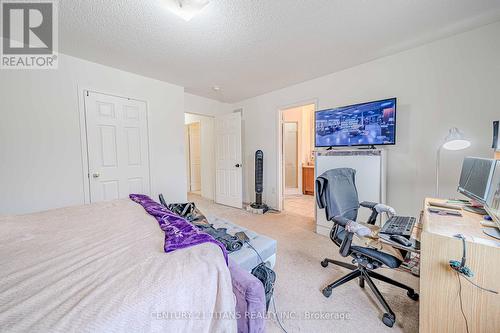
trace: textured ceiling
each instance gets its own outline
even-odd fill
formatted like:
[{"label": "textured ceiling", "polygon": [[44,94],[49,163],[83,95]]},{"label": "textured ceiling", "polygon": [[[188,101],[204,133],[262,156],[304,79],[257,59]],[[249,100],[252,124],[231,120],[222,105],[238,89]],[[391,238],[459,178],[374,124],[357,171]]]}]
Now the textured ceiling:
[{"label": "textured ceiling", "polygon": [[[60,52],[183,86],[191,93],[227,102],[234,102],[327,74],[430,41],[500,20],[500,0],[214,0],[197,16],[187,22],[165,10],[161,0],[60,0]],[[216,85],[222,87],[218,93],[211,88]]]}]

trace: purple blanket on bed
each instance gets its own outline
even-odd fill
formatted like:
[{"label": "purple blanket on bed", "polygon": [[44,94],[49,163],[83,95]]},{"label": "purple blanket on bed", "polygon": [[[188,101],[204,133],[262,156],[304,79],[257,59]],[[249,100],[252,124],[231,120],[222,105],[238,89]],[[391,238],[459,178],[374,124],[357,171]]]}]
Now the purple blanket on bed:
[{"label": "purple blanket on bed", "polygon": [[228,258],[226,249],[222,244],[209,235],[200,231],[194,226],[183,218],[178,216],[162,205],[154,201],[145,195],[134,194],[130,194],[129,198],[143,206],[147,213],[155,217],[165,234],[164,252],[170,252],[207,242],[211,242],[216,244],[220,247],[222,251],[231,274],[233,289],[236,299],[236,308],[238,333],[263,333],[265,330],[265,319],[266,308],[264,288],[261,282],[254,276],[232,261],[228,263]]},{"label": "purple blanket on bed", "polygon": [[160,228],[164,231],[165,235],[164,250],[166,253],[204,243],[209,242],[217,244],[222,250],[227,265],[228,262],[227,251],[223,245],[208,234],[202,232],[196,227],[183,218],[178,216],[162,205],[154,201],[146,195],[134,194],[129,194],[130,199],[142,205],[144,209],[158,221]]}]

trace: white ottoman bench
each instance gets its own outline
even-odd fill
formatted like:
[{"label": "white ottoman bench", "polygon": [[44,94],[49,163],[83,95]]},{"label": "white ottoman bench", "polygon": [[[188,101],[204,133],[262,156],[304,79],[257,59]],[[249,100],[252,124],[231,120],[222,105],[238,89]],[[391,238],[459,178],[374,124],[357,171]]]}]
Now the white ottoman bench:
[{"label": "white ottoman bench", "polygon": [[238,232],[242,231],[248,236],[250,245],[255,249],[252,249],[246,242],[241,249],[235,252],[229,253],[229,258],[230,258],[237,263],[244,269],[250,272],[255,267],[262,262],[256,252],[257,251],[264,262],[269,268],[273,269],[276,261],[276,257],[277,241],[271,238],[258,234],[255,232],[237,225],[229,221],[213,216],[207,216],[207,220],[216,228],[226,228],[228,234],[233,235]]}]

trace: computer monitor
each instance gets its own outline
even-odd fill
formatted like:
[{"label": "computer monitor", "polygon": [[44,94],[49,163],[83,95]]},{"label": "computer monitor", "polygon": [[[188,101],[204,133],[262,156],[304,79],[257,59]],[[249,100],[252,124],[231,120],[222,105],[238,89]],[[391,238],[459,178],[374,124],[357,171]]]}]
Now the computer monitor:
[{"label": "computer monitor", "polygon": [[464,160],[458,188],[458,191],[469,198],[482,204],[486,203],[486,198],[493,173],[495,165],[495,160],[489,159],[470,157],[466,157]]},{"label": "computer monitor", "polygon": [[496,164],[493,175],[490,182],[489,190],[487,195],[485,207],[489,215],[490,215],[494,222],[496,222],[500,229],[500,161],[496,161]]}]

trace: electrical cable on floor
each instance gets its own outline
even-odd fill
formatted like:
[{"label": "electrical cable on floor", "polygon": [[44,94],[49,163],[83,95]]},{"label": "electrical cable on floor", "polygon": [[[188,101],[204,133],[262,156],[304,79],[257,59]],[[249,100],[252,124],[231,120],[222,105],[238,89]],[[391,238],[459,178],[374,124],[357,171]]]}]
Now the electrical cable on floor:
[{"label": "electrical cable on floor", "polygon": [[[271,296],[271,301],[273,304],[274,313],[275,313],[277,321],[280,327],[283,331],[283,332],[287,333],[286,329],[285,329],[277,312],[276,307],[276,302],[274,298],[274,293],[272,297]],[[273,287],[273,294],[274,292],[274,285]]]},{"label": "electrical cable on floor", "polygon": [[[275,316],[280,327],[283,331],[284,333],[288,333],[287,332],[282,323],[277,311],[276,306],[276,302],[274,296],[274,288],[275,284],[274,283],[271,285],[272,291],[272,296],[270,301],[272,302]],[[259,258],[262,264],[266,264],[265,263],[264,261],[257,250],[252,246],[248,240],[244,242],[249,246],[249,247],[253,249]],[[264,289],[267,289],[266,286],[264,286]]]},{"label": "electrical cable on floor", "polygon": [[467,333],[469,333],[468,321],[463,308],[462,295],[462,287],[460,278],[460,274],[461,273],[457,272],[457,278],[459,282],[459,292],[460,308],[462,315],[465,321]]}]

